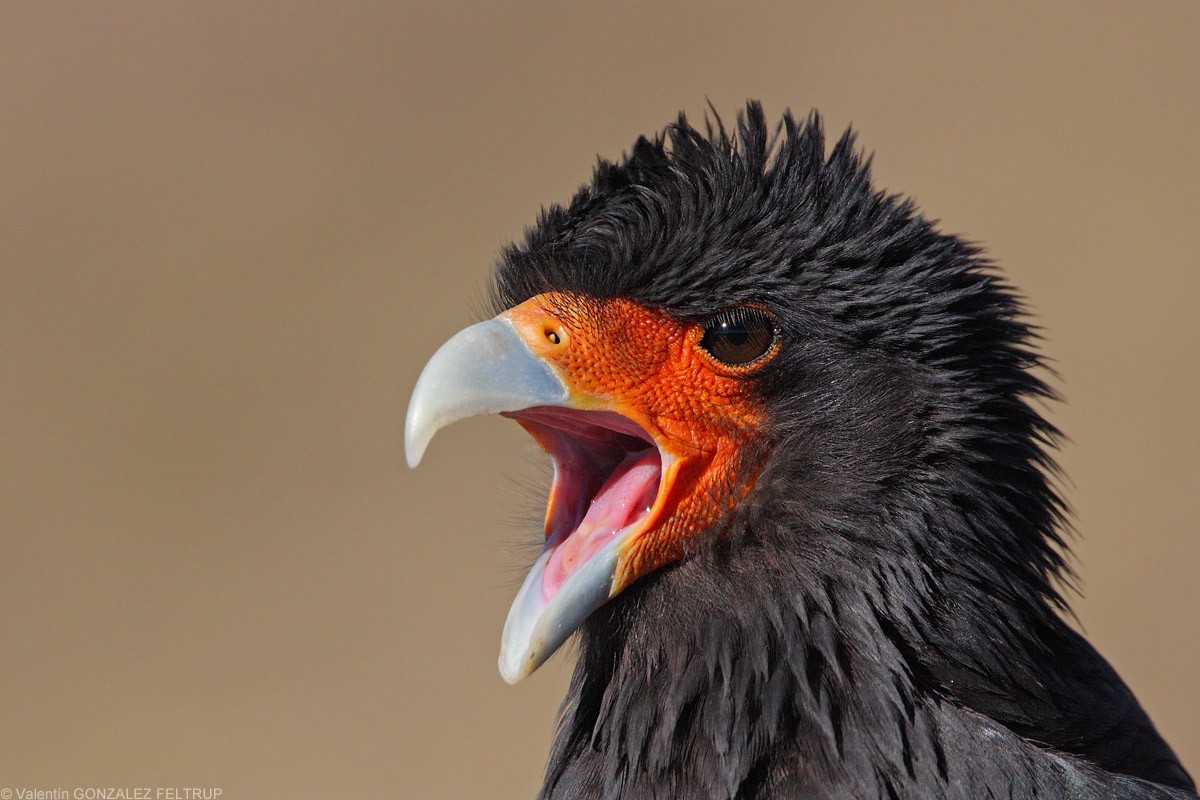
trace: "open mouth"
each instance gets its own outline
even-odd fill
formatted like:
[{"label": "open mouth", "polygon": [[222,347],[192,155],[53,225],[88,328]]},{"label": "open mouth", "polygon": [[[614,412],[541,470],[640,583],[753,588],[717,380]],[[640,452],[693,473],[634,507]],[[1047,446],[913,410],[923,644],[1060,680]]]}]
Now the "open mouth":
[{"label": "open mouth", "polygon": [[[682,406],[666,401],[666,393],[695,369],[685,351],[680,365],[673,347],[655,349],[662,357],[649,366],[632,357],[620,363],[638,369],[575,375],[575,359],[595,359],[607,346],[597,332],[573,329],[548,310],[554,303],[539,296],[498,316],[464,329],[443,344],[426,365],[413,391],[405,423],[405,453],[410,466],[417,466],[434,432],[456,421],[483,414],[501,414],[520,423],[551,457],[555,469],[545,514],[545,543],[517,592],[504,625],[498,666],[505,681],[517,683],[544,663],[594,612],[644,575],[686,556],[688,536],[718,518],[729,500],[716,483],[735,468],[740,432],[757,423],[752,407],[743,408],[741,384],[708,374]],[[652,341],[682,341],[692,334],[656,312],[634,307],[631,312],[639,330],[653,331]],[[713,414],[694,415],[709,396],[722,402]]]},{"label": "open mouth", "polygon": [[442,345],[426,365],[413,391],[405,421],[405,451],[409,466],[416,466],[435,432],[455,421],[483,414],[501,414],[519,422],[552,458],[555,470],[545,516],[545,545],[516,594],[504,626],[498,667],[507,682],[517,683],[544,663],[595,611],[639,577],[682,555],[676,540],[663,533],[712,460],[712,452],[693,446],[687,414],[667,420],[683,435],[670,434],[658,426],[661,415],[644,414],[638,403],[622,396],[630,387],[596,393],[579,390],[555,363],[571,338],[565,328],[536,304],[465,328]]},{"label": "open mouth", "polygon": [[648,433],[633,421],[617,413],[553,407],[537,407],[504,414],[520,422],[551,457],[554,464],[554,476],[547,505],[545,562],[541,576],[541,601],[548,601],[558,593],[565,582],[600,551],[613,548],[635,531],[650,524],[659,505],[665,456]]},{"label": "open mouth", "polygon": [[[643,576],[687,556],[689,538],[706,528],[740,498],[736,487],[749,486],[754,476],[740,472],[739,445],[759,419],[746,385],[690,355],[699,329],[629,301],[601,301],[568,294],[550,293],[533,297],[494,318],[473,325],[452,336],[433,354],[414,387],[405,422],[405,455],[415,468],[435,432],[456,421],[484,414],[501,414],[520,423],[551,457],[555,469],[545,514],[545,543],[517,592],[504,625],[499,661],[500,675],[511,684],[521,680],[543,663],[598,609]],[[614,343],[608,328],[591,322],[610,318],[624,320],[620,341],[647,347],[647,359]],[[688,390],[672,399],[681,385]]]}]

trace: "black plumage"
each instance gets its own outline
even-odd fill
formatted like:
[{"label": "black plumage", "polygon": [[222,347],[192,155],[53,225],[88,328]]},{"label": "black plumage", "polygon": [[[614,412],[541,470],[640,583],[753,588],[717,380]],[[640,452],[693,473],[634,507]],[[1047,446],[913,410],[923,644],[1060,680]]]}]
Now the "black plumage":
[{"label": "black plumage", "polygon": [[553,206],[497,266],[494,295],[498,311],[550,290],[630,299],[692,321],[743,303],[767,307],[779,321],[784,344],[777,358],[750,379],[767,418],[754,443],[763,467],[745,500],[690,543],[686,557],[639,580],[588,618],[542,793],[543,798],[1135,798],[1192,796],[1193,783],[1122,681],[1099,654],[1061,619],[1064,506],[1053,485],[1055,430],[1031,404],[1050,396],[1021,303],[976,247],[939,231],[909,200],[877,191],[848,131],[827,154],[819,117],[797,122],[787,114],[773,136],[759,105],[751,103],[734,132],[695,129],[682,117],[660,139],[640,139],[619,165],[604,162],[567,208]]}]

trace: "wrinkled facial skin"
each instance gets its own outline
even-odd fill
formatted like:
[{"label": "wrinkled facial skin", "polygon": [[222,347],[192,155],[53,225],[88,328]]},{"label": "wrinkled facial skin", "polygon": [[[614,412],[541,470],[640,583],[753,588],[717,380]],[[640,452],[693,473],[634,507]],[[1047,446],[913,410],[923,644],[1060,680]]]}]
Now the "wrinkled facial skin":
[{"label": "wrinkled facial skin", "polygon": [[[678,321],[665,313],[624,299],[596,299],[553,292],[538,296],[501,315],[510,318],[534,353],[556,369],[578,399],[575,408],[616,412],[638,424],[661,449],[675,458],[675,475],[665,476],[653,517],[620,557],[613,585],[613,595],[640,577],[683,556],[692,536],[712,524],[747,493],[754,470],[741,462],[739,449],[756,431],[761,421],[747,377],[773,356],[779,344],[752,365],[732,366],[719,362],[699,346],[705,331],[699,323]],[[540,441],[537,426],[521,422]],[[547,533],[552,525],[553,508],[547,508]]]}]

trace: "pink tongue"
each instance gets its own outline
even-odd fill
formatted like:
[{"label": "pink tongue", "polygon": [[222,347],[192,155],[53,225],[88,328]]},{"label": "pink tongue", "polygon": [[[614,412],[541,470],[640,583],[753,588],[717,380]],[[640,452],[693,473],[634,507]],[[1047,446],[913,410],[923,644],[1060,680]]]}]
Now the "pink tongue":
[{"label": "pink tongue", "polygon": [[659,454],[650,450],[631,454],[617,467],[593,499],[583,521],[553,552],[547,563],[543,579],[543,590],[546,600],[553,596],[568,576],[614,537],[622,529],[649,510],[656,497],[661,469]]}]

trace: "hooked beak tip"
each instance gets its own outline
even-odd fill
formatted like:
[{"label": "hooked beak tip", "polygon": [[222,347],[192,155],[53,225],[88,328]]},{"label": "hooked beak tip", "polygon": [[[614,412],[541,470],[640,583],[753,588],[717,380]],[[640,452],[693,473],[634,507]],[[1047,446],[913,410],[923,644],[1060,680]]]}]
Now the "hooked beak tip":
[{"label": "hooked beak tip", "polygon": [[411,469],[415,469],[419,464],[422,458],[425,447],[425,443],[417,444],[406,436],[405,453],[407,466]]},{"label": "hooked beak tip", "polygon": [[422,459],[429,442],[440,426],[432,419],[427,411],[429,397],[427,391],[423,391],[423,382],[419,379],[411,398],[406,417],[404,438],[406,462],[409,468],[416,468]]}]

